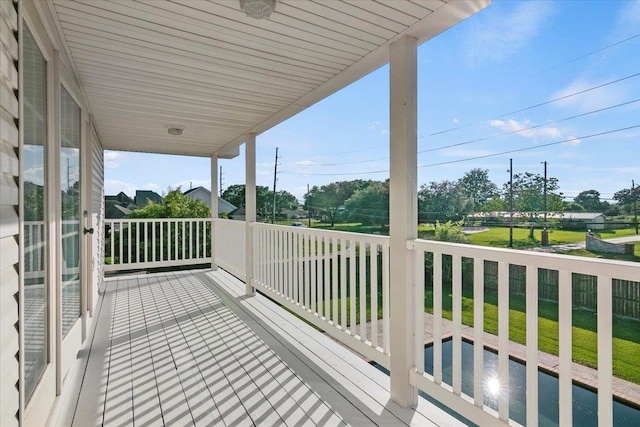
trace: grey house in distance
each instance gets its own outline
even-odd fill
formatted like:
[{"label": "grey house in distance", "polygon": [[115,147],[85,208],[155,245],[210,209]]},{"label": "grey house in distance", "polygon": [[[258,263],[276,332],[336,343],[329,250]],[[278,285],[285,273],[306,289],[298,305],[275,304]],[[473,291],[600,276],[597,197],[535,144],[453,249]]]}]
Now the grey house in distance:
[{"label": "grey house in distance", "polygon": [[[200,200],[206,204],[211,208],[211,191],[201,186],[200,186],[187,190],[183,194],[193,200]],[[237,209],[237,207],[218,196],[218,214],[227,214]]]}]

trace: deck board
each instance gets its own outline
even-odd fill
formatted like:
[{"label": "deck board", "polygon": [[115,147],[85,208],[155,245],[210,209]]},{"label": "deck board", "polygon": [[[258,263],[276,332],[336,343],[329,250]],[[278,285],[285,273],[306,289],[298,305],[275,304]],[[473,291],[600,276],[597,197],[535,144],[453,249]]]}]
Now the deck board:
[{"label": "deck board", "polygon": [[345,348],[277,306],[261,295],[249,298],[244,297],[244,284],[222,270],[210,271],[174,272],[113,278],[106,280],[92,346],[87,349],[84,379],[74,402],[72,426],[114,425],[291,426],[305,425],[344,426],[460,425],[458,421],[422,401],[416,410],[403,409],[389,400],[388,377]]}]

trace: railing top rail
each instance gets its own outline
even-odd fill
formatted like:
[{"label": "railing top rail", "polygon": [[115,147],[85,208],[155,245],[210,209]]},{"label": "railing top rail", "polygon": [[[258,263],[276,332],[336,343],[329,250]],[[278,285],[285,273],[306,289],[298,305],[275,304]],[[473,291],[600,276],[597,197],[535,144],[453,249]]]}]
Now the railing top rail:
[{"label": "railing top rail", "polygon": [[271,228],[280,230],[284,229],[301,234],[317,236],[332,236],[337,235],[338,238],[352,240],[356,240],[376,244],[385,245],[389,245],[389,236],[378,235],[330,230],[305,227],[296,227],[285,225],[279,225],[255,222],[250,224],[251,227],[256,228],[264,228],[268,229]]},{"label": "railing top rail", "polygon": [[626,261],[600,259],[522,250],[479,246],[465,244],[416,239],[407,241],[407,247],[412,250],[417,249],[433,252],[448,253],[471,258],[480,258],[491,261],[505,261],[515,265],[523,265],[561,271],[570,271],[593,276],[601,275],[623,280],[640,281],[640,264]]},{"label": "railing top rail", "polygon": [[126,223],[149,222],[175,221],[209,221],[212,219],[207,217],[208,218],[130,218],[112,219],[114,218],[108,219],[104,219],[105,222],[110,223]]}]

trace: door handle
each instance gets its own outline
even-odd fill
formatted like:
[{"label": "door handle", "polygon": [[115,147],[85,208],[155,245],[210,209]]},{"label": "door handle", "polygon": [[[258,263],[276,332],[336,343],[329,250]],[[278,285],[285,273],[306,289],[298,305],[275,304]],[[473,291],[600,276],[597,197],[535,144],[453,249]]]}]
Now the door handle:
[{"label": "door handle", "polygon": [[86,233],[92,234],[94,233],[94,229],[92,228],[87,229],[86,226],[83,230],[84,234],[88,234]]}]

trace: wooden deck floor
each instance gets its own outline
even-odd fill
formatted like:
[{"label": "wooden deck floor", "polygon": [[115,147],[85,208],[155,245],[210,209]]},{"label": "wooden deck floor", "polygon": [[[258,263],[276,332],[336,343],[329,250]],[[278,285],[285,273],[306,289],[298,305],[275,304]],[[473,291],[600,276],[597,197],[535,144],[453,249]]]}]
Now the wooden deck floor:
[{"label": "wooden deck floor", "polygon": [[389,426],[402,425],[430,426],[439,425],[461,425],[458,421],[421,398],[417,410],[404,410],[389,400],[389,378],[354,354],[261,296],[247,298],[243,296],[244,285],[225,271],[178,272],[132,276],[108,279],[100,307],[94,336],[88,339],[92,344],[79,354],[79,364],[84,371],[76,391],[58,420],[58,424],[78,426],[155,426],[218,425],[222,426],[375,425]]}]

